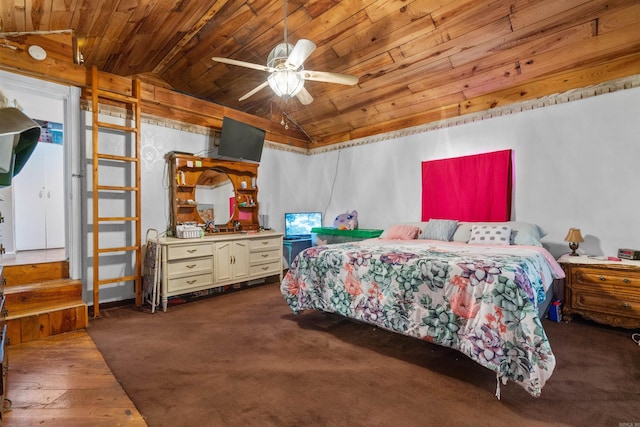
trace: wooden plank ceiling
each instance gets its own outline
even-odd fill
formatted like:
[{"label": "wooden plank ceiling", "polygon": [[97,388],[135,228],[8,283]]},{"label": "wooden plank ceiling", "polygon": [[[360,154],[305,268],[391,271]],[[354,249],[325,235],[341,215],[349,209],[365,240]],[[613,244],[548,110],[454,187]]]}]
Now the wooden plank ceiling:
[{"label": "wooden plank ceiling", "polygon": [[218,56],[264,65],[271,50],[284,39],[284,5],[282,0],[0,0],[0,44],[26,34],[71,30],[86,66],[96,66],[102,71],[123,76],[140,76],[148,82],[280,123],[283,109],[290,125],[300,127],[315,146],[340,142],[478,111],[640,73],[640,0],[288,0],[286,25],[290,44],[304,37],[318,46],[304,64],[306,69],[354,74],[359,77],[359,85],[353,86],[307,81],[305,87],[315,99],[310,105],[302,105],[296,98],[284,102],[267,87],[241,103],[238,98],[267,80],[266,72],[214,62],[211,57]]}]

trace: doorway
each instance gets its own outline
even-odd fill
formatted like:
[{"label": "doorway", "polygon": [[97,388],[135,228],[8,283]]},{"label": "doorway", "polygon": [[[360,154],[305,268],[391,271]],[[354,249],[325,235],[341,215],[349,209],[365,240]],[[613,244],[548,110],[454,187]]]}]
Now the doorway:
[{"label": "doorway", "polygon": [[[69,261],[69,274],[71,279],[80,279],[82,275],[82,244],[80,224],[82,223],[81,199],[83,168],[80,158],[80,89],[10,73],[0,70],[0,85],[7,98],[17,101],[28,116],[35,120],[44,120],[61,124],[63,129],[61,144],[40,143],[20,173],[14,177],[12,186],[5,189],[7,208],[13,213],[4,228],[3,238],[8,242],[7,252],[31,250],[41,247],[48,248],[54,247],[63,248]],[[45,205],[27,202],[28,206],[24,208],[22,184],[36,187],[34,191],[25,191],[37,200],[50,201]],[[54,179],[48,174],[44,179],[44,185],[30,173],[28,169],[36,169],[40,172],[53,173]],[[25,233],[32,233],[23,239],[17,236],[17,227],[24,229]],[[47,215],[41,219],[33,219],[43,214]]]}]

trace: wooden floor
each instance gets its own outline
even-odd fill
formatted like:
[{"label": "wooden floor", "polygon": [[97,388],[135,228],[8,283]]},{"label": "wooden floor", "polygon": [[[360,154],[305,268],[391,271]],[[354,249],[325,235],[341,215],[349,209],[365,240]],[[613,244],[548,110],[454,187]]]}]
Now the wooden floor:
[{"label": "wooden floor", "polygon": [[[8,346],[7,400],[2,418],[2,426],[92,426],[147,426],[143,418],[112,373],[89,335],[83,330],[52,336],[35,341]],[[0,265],[21,265],[64,260],[66,256],[65,248],[44,250],[24,251],[9,255],[0,255]]]},{"label": "wooden floor", "polygon": [[91,338],[84,330],[52,336],[40,340],[8,347],[9,355],[9,366],[7,380],[7,397],[11,402],[11,408],[3,414],[3,427],[8,426],[147,426],[145,421],[113,375]]}]

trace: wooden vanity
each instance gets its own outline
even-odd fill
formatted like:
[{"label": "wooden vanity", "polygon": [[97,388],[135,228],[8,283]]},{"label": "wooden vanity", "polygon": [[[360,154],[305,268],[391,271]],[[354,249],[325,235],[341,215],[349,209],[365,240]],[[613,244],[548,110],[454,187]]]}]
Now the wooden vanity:
[{"label": "wooden vanity", "polygon": [[[171,152],[166,156],[171,182],[169,192],[172,236],[159,238],[157,242],[160,248],[162,277],[160,289],[162,309],[166,311],[169,297],[238,283],[251,281],[277,275],[282,281],[283,263],[283,234],[260,229],[258,214],[257,164],[199,157]],[[180,238],[179,227],[185,224],[200,227],[204,232],[197,232],[193,238]]]}]

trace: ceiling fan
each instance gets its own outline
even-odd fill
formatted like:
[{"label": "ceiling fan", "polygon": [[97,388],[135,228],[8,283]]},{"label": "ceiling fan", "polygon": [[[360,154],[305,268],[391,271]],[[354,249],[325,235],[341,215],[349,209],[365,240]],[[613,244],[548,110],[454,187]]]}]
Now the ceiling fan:
[{"label": "ceiling fan", "polygon": [[308,105],[313,101],[313,97],[304,87],[304,80],[351,85],[358,84],[358,76],[345,74],[329,72],[305,70],[303,66],[304,62],[317,47],[312,41],[305,39],[300,39],[294,46],[287,42],[286,9],[286,0],[284,0],[284,42],[277,45],[269,54],[266,66],[237,60],[219,57],[213,57],[213,61],[264,71],[270,73],[266,81],[242,96],[239,101],[245,100],[269,85],[277,95],[285,99],[296,96],[303,105]]}]

